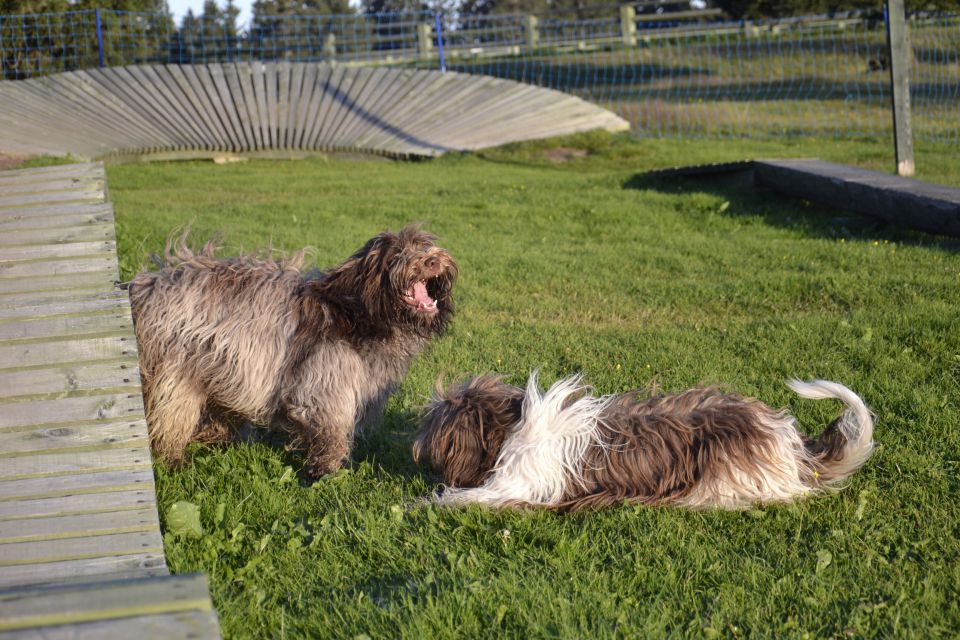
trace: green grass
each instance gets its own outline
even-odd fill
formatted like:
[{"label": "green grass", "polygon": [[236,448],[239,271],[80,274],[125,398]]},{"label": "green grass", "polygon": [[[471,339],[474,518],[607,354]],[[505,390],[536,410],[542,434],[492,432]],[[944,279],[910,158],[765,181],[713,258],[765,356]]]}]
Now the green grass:
[{"label": "green grass", "polygon": [[[831,222],[836,213],[801,203],[705,183],[650,183],[636,174],[654,167],[749,157],[813,155],[875,167],[891,165],[886,149],[868,141],[772,143],[634,140],[594,134],[418,163],[371,160],[125,165],[108,167],[110,195],[116,206],[123,276],[130,276],[176,226],[190,225],[199,239],[220,231],[228,253],[271,245],[287,250],[310,244],[321,267],[336,263],[378,230],[422,221],[459,260],[458,313],[451,331],[422,354],[389,404],[382,431],[358,445],[354,467],[306,486],[297,479],[301,459],[267,443],[195,450],[192,464],[178,471],[156,466],[168,561],[174,572],[207,572],[225,637],[459,638],[466,637],[956,637],[960,630],[960,267],[956,243],[867,223]],[[409,446],[418,411],[437,376],[496,370],[519,382],[536,366],[546,381],[581,370],[602,394],[656,384],[669,391],[712,381],[794,409],[803,425],[818,432],[840,409],[831,402],[796,401],[781,382],[791,376],[837,379],[862,394],[878,415],[878,451],[843,492],[798,503],[731,513],[624,507],[573,515],[436,509],[415,502],[436,487],[436,476],[412,463]],[[960,185],[955,152],[945,148],[918,155],[921,177]],[[198,505],[202,536],[176,535],[166,513],[179,500]],[[590,156],[555,165],[543,153],[554,146],[586,148]]]}]

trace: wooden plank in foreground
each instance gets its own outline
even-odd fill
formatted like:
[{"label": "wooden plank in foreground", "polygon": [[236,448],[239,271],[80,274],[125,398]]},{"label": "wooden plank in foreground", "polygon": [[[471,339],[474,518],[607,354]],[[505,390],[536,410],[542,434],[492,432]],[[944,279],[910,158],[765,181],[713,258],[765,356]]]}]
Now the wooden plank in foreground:
[{"label": "wooden plank in foreground", "polygon": [[0,638],[189,638],[214,637],[218,635],[217,620],[210,603],[206,578],[202,574],[76,584],[62,587],[0,593]]},{"label": "wooden plank in foreground", "polygon": [[[218,625],[203,576],[169,577],[164,558],[129,298],[113,286],[118,277],[112,210],[106,201],[102,165],[0,172],[0,217],[6,228],[0,243],[0,638],[155,638],[218,637]],[[70,192],[92,193],[92,207],[61,204]]]}]

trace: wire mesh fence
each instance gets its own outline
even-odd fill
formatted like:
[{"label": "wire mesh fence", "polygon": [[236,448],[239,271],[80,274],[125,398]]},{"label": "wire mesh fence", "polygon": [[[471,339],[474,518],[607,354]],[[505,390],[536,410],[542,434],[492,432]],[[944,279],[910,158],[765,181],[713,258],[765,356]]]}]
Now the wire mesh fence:
[{"label": "wire mesh fence", "polygon": [[[127,64],[194,64],[235,61],[322,61],[340,64],[389,65],[444,69],[503,77],[572,93],[613,110],[631,122],[636,135],[758,137],[801,135],[837,136],[891,136],[890,96],[885,24],[882,14],[851,14],[750,22],[728,22],[715,10],[646,14],[643,6],[609,6],[565,14],[557,12],[534,15],[437,15],[430,13],[258,17],[243,30],[223,20],[186,19],[178,27],[169,15],[97,10],[44,15],[0,16],[0,62],[4,79],[21,79],[76,69]],[[960,136],[960,15],[916,14],[909,19],[912,53],[910,72],[915,138],[955,142]]]}]

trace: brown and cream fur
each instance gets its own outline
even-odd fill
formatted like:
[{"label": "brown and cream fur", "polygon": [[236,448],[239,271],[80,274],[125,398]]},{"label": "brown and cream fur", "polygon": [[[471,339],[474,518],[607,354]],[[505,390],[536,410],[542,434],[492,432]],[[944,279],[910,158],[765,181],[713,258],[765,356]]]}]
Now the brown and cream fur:
[{"label": "brown and cream fur", "polygon": [[135,324],[151,444],[158,456],[175,463],[183,461],[186,447],[191,441],[218,442],[229,439],[234,427],[243,421],[282,427],[291,433],[291,446],[305,450],[305,476],[315,477],[337,470],[349,456],[356,428],[379,421],[391,390],[430,339],[443,333],[453,314],[451,291],[458,266],[448,252],[436,246],[434,236],[409,226],[398,233],[381,232],[341,264],[325,272],[302,272],[302,252],[286,261],[248,255],[217,260],[211,242],[196,254],[188,248],[184,236],[169,244],[158,271],[139,273],[128,285]]},{"label": "brown and cream fur", "polygon": [[840,384],[822,381],[788,383],[802,398],[839,398],[848,408],[814,440],[797,431],[795,418],[757,400],[708,388],[696,388],[678,394],[643,398],[637,391],[618,396],[593,397],[577,376],[560,381],[543,393],[532,374],[525,390],[505,383],[498,377],[487,373],[444,389],[439,387],[426,412],[414,444],[414,458],[427,458],[439,471],[446,486],[436,499],[443,504],[477,503],[495,507],[539,506],[561,510],[579,510],[629,502],[647,505],[676,505],[694,508],[742,508],[756,503],[786,502],[827,489],[852,474],[868,459],[872,450],[873,417],[860,398]]}]

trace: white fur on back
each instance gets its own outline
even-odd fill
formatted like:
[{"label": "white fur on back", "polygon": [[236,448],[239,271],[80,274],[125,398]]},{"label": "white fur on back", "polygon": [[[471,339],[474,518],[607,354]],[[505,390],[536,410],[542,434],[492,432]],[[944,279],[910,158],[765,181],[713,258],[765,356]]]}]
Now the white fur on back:
[{"label": "white fur on back", "polygon": [[610,401],[609,397],[596,398],[584,393],[587,389],[578,375],[559,381],[542,393],[537,385],[537,373],[533,372],[529,378],[520,421],[505,441],[493,473],[482,486],[468,489],[449,488],[439,498],[440,502],[450,504],[480,503],[495,507],[519,503],[534,505],[550,505],[558,503],[571,485],[580,481],[583,458],[589,446],[598,444],[598,430],[600,416]]}]

